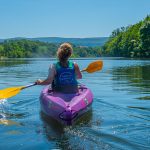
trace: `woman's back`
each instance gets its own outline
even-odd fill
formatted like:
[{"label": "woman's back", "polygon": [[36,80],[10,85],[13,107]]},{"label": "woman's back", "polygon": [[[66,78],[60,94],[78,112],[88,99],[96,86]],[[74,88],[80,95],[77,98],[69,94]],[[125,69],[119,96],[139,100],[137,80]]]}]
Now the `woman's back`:
[{"label": "woman's back", "polygon": [[62,66],[60,62],[57,62],[55,65],[56,74],[54,80],[53,84],[53,88],[56,92],[57,91],[65,93],[74,93],[78,91],[78,87],[76,86],[78,86],[76,76],[75,67],[73,62],[68,61],[67,66],[63,67],[65,66]]}]

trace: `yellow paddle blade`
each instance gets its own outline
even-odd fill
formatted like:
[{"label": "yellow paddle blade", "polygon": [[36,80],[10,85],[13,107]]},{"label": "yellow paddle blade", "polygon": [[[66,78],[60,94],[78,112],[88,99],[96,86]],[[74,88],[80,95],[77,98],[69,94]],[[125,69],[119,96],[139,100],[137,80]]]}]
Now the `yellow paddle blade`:
[{"label": "yellow paddle blade", "polygon": [[86,68],[81,71],[88,71],[86,72],[91,73],[101,70],[103,66],[103,61],[99,60],[96,61],[91,63],[90,63],[87,68]]},{"label": "yellow paddle blade", "polygon": [[0,91],[0,99],[6,99],[11,97],[17,95],[20,91],[21,90],[25,87],[23,86],[19,86],[21,87],[12,87],[1,90]]}]

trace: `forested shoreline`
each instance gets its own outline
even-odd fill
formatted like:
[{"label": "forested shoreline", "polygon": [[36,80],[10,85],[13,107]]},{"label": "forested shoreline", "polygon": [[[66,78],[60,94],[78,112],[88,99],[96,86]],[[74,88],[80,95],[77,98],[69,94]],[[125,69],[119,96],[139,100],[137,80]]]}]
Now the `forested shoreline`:
[{"label": "forested shoreline", "polygon": [[[41,57],[54,57],[56,56],[56,52],[60,44],[52,43],[48,43],[37,41],[33,41],[22,39],[24,40],[6,40],[2,43],[0,45],[0,57],[7,58],[24,58]],[[72,57],[97,57],[101,56],[101,48],[99,47],[93,47],[77,46],[73,45],[74,53]]]},{"label": "forested shoreline", "polygon": [[139,22],[139,23],[126,27],[122,27],[115,30],[114,30],[109,38],[109,40],[104,44],[103,49],[103,54],[106,56],[125,57],[137,57],[150,58],[150,15],[148,15],[144,20]]}]

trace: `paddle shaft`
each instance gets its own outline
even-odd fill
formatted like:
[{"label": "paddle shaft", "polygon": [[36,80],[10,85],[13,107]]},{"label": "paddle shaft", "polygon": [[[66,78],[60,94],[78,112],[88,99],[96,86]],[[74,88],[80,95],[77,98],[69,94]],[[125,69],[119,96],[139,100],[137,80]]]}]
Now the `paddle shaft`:
[{"label": "paddle shaft", "polygon": [[86,69],[82,69],[84,70],[79,70],[82,72],[86,71]]},{"label": "paddle shaft", "polygon": [[32,83],[34,84],[30,84],[28,85],[23,87],[22,89],[27,89],[25,88],[31,87],[37,85],[37,83]]}]

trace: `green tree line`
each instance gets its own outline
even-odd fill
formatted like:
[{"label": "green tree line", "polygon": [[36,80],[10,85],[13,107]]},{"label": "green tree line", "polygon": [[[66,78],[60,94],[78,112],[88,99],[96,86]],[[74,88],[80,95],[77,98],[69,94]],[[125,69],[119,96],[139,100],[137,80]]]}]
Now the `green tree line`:
[{"label": "green tree line", "polygon": [[[52,43],[48,43],[36,41],[24,40],[25,39],[21,40],[7,40],[2,43],[0,43],[0,58],[4,57],[11,58],[22,58],[39,57],[54,57],[56,56],[56,52],[59,46],[59,44]],[[85,47],[77,46],[73,45],[74,52],[73,57],[97,57],[101,56],[101,48],[99,47]]]},{"label": "green tree line", "polygon": [[150,15],[148,15],[145,19],[136,24],[128,26],[129,27],[122,27],[115,30],[114,30],[109,38],[109,40],[104,44],[103,49],[103,54],[107,56],[127,57],[150,57]]}]

